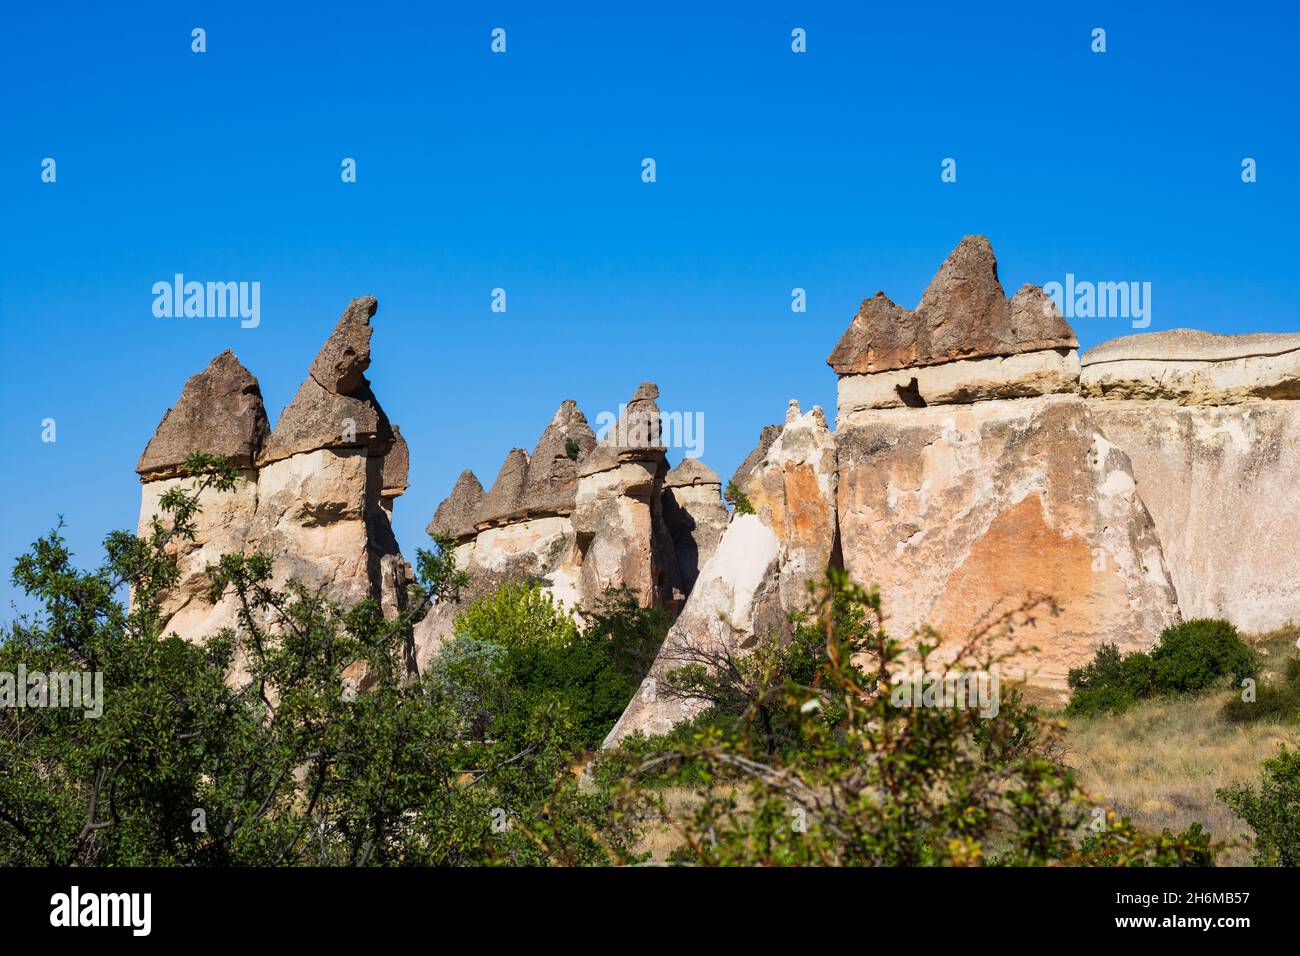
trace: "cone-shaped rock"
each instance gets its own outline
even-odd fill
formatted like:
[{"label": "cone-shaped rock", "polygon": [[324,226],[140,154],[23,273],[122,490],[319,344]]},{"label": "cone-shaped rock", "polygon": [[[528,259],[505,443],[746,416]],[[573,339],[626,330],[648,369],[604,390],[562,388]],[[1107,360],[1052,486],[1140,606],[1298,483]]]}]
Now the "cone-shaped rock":
[{"label": "cone-shaped rock", "polygon": [[664,487],[668,488],[687,487],[699,485],[720,485],[720,479],[714,471],[697,458],[684,458],[678,465],[670,470],[665,478]]},{"label": "cone-shaped rock", "polygon": [[827,361],[838,374],[861,374],[938,364],[963,359],[1013,355],[1031,351],[1077,348],[1077,339],[1050,299],[1037,288],[1028,285],[1008,301],[998,278],[996,258],[986,236],[965,236],[933,277],[915,310],[903,310],[881,293],[865,302]]},{"label": "cone-shaped rock", "polygon": [[508,453],[491,488],[475,511],[474,522],[477,527],[487,526],[508,520],[520,514],[524,488],[526,484],[529,461],[527,451],[516,447]]},{"label": "cone-shaped rock", "polygon": [[257,380],[240,363],[233,353],[228,350],[213,358],[206,370],[188,379],[175,406],[167,411],[140,458],[136,470],[145,481],[184,475],[183,462],[194,451],[225,455],[236,467],[247,468],[252,466],[270,429]]},{"label": "cone-shaped rock", "polygon": [[689,595],[702,568],[713,554],[728,522],[729,513],[722,500],[720,479],[714,471],[697,458],[686,458],[665,476],[661,497],[664,521],[672,540],[682,589]]},{"label": "cone-shaped rock", "polygon": [[370,320],[377,311],[377,301],[373,295],[355,298],[345,310],[333,332],[316,357],[310,369],[311,376],[325,389],[339,395],[350,394],[364,382],[364,373],[370,364],[370,341],[372,330]]},{"label": "cone-shaped rock", "polygon": [[309,375],[281,415],[264,448],[260,461],[265,464],[299,454],[325,448],[367,447],[377,454],[384,454],[392,444],[393,438],[391,425],[367,383],[363,382],[351,395],[338,395],[325,389]]},{"label": "cone-shaped rock", "polygon": [[641,383],[622,409],[615,429],[604,437],[603,444],[617,449],[620,457],[633,458],[643,455],[663,454],[660,414],[656,401],[660,391],[655,383],[646,381]]},{"label": "cone-shaped rock", "polygon": [[583,414],[573,400],[566,400],[561,405],[539,439],[529,460],[527,477],[523,493],[522,510],[529,515],[568,514],[574,509],[577,487],[578,463],[596,448],[596,439]]},{"label": "cone-shaped rock", "polygon": [[765,458],[769,449],[780,435],[784,426],[775,424],[766,426],[761,429],[759,440],[757,445],[736,470],[730,481],[738,487],[743,488],[751,473]]},{"label": "cone-shaped rock", "polygon": [[440,504],[426,530],[431,535],[448,535],[458,540],[471,538],[475,535],[474,517],[484,497],[484,488],[471,470],[466,469],[459,476],[448,498]]}]

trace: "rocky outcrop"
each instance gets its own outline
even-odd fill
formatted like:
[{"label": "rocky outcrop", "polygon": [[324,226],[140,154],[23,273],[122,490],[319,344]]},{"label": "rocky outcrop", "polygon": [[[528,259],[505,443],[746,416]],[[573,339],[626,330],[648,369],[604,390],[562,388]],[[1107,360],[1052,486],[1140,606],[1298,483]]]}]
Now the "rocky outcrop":
[{"label": "rocky outcrop", "polygon": [[684,458],[680,464],[668,472],[663,485],[662,500],[664,519],[675,548],[676,561],[683,591],[689,594],[702,568],[713,554],[727,525],[729,513],[722,499],[720,478],[706,465],[697,458]]},{"label": "rocky outcrop", "polygon": [[1037,683],[1062,687],[1068,669],[1089,659],[1099,644],[1114,640],[1124,647],[1148,646],[1180,614],[1155,528],[1137,491],[1128,457],[1105,437],[1079,395],[1074,336],[1041,290],[1025,286],[1012,301],[1004,298],[987,240],[966,238],[940,270],[914,313],[865,305],[829,361],[841,374],[838,425],[838,523],[844,566],[852,579],[881,587],[888,625],[900,637],[928,624],[955,638],[1039,596],[1057,601],[1060,615],[1038,614],[1035,629],[1024,638],[1039,649],[1012,662]]},{"label": "rocky outcrop", "polygon": [[1186,330],[1130,336],[1101,344],[1083,356],[1083,387],[1090,411],[1107,437],[1131,456],[1138,491],[1152,514],[1184,616],[1227,618],[1245,631],[1264,632],[1300,618],[1300,512],[1296,500],[1300,474],[1300,335],[1214,335]]},{"label": "rocky outcrop", "polygon": [[[627,586],[648,606],[678,607],[683,597],[677,566],[676,544],[664,519],[663,483],[668,470],[659,434],[658,388],[652,383],[641,383],[606,437],[600,444],[573,400],[562,402],[530,454],[522,449],[511,449],[490,489],[485,494],[472,472],[463,472],[449,497],[437,509],[428,531],[450,535],[455,539],[457,563],[469,575],[470,585],[461,595],[461,606],[509,580],[537,580],[563,605],[578,612],[594,606],[606,589]],[[415,628],[417,660],[424,664],[452,634],[455,607],[437,607]]]},{"label": "rocky outcrop", "polygon": [[214,358],[205,370],[187,380],[175,406],[168,409],[142,454],[135,469],[143,482],[147,482],[185,475],[183,463],[195,452],[224,455],[239,469],[251,469],[270,430],[258,382],[242,365],[229,349]]},{"label": "rocky outcrop", "polygon": [[257,383],[228,351],[217,357],[205,372],[188,382],[176,407],[167,413],[141,459],[142,498],[141,527],[148,527],[167,488],[177,483],[193,484],[179,464],[192,449],[227,454],[242,470],[234,492],[205,491],[200,500],[199,533],[194,543],[178,543],[182,575],[177,587],[164,598],[165,629],[198,641],[235,622],[233,597],[227,595],[214,605],[208,602],[206,568],[226,552],[264,552],[274,557],[276,584],[292,578],[346,607],[373,596],[390,616],[403,608],[411,571],[400,553],[389,521],[394,500],[407,489],[407,445],[384,414],[363,374],[370,361],[370,319],[377,309],[374,298],[354,299],[317,357],[306,380],[269,435]]},{"label": "rocky outcrop", "polygon": [[608,748],[632,733],[661,734],[678,721],[696,715],[703,705],[674,692],[672,671],[693,663],[712,668],[728,657],[746,654],[760,640],[784,640],[791,628],[791,614],[807,607],[809,582],[822,578],[834,558],[836,515],[836,447],[822,410],[816,406],[806,414],[791,400],[785,425],[763,429],[759,443],[732,480],[754,508],[754,514],[734,514],[714,553],[703,566],[679,616],[669,632],[641,688],[605,741]]}]

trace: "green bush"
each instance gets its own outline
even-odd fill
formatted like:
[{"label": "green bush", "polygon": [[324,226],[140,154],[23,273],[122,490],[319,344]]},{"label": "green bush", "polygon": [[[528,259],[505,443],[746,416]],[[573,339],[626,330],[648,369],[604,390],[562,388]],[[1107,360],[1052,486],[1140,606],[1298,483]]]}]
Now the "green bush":
[{"label": "green bush", "polygon": [[1229,676],[1236,685],[1257,672],[1258,657],[1241,639],[1235,627],[1224,620],[1196,619],[1165,629],[1151,651],[1121,655],[1115,643],[1102,645],[1086,666],[1069,670],[1068,683],[1074,692],[1066,710],[1069,715],[1119,714],[1136,701],[1161,695],[1193,692],[1227,684]]},{"label": "green bush", "polygon": [[732,504],[737,514],[754,514],[755,510],[749,498],[733,481],[729,481],[724,493],[724,499]]},{"label": "green bush", "polygon": [[1212,619],[1195,619],[1165,630],[1149,655],[1155,667],[1155,684],[1160,691],[1173,693],[1195,691],[1223,684],[1225,675],[1230,675],[1235,683],[1254,676],[1258,668],[1258,657],[1241,639],[1235,627],[1227,621]]},{"label": "green bush", "polygon": [[1251,723],[1267,720],[1286,722],[1300,721],[1300,658],[1289,658],[1284,667],[1284,683],[1262,685],[1256,688],[1256,696],[1252,702],[1236,696],[1221,709],[1221,718],[1233,723]]},{"label": "green bush", "polygon": [[1284,744],[1277,757],[1263,761],[1265,777],[1258,791],[1246,784],[1218,790],[1217,796],[1231,807],[1255,832],[1255,864],[1265,866],[1300,866],[1300,750],[1288,750]]},{"label": "green bush", "polygon": [[596,749],[636,691],[668,627],[667,615],[660,609],[642,609],[628,589],[607,590],[592,613],[590,626],[580,631],[572,615],[563,609],[535,582],[507,583],[462,611],[455,621],[456,638],[441,650],[433,670],[447,684],[456,699],[466,701],[469,733],[522,748],[539,713],[560,712],[572,727],[572,744],[578,749]]}]

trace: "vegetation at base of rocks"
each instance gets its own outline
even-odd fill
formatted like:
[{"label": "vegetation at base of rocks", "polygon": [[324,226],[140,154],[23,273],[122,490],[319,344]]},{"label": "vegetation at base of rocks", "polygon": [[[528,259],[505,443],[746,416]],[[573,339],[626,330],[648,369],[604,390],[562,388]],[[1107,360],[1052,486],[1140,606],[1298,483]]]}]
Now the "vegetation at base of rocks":
[{"label": "vegetation at base of rocks", "polygon": [[0,865],[515,865],[604,863],[630,859],[634,829],[614,813],[609,793],[581,789],[569,766],[583,743],[570,714],[552,700],[540,701],[511,744],[465,739],[464,701],[436,679],[414,680],[407,664],[411,626],[435,596],[454,592],[460,579],[450,550],[440,548],[418,561],[421,579],[411,611],[386,620],[373,598],[343,610],[292,581],[276,587],[271,560],[261,555],[226,555],[213,571],[213,586],[237,608],[238,623],[199,646],[163,633],[158,595],[178,579],[168,543],[191,538],[201,493],[233,485],[235,471],[220,459],[199,455],[187,462],[194,486],[170,490],[161,501],[164,516],[140,539],[123,531],[108,536],[103,566],[79,571],[57,528],[16,561],[14,582],[40,605],[0,634],[0,672],[95,672],[103,676],[103,716],[88,718],[79,707],[0,708]]},{"label": "vegetation at base of rocks", "polygon": [[1242,639],[1233,625],[1226,621],[1213,619],[1195,619],[1165,629],[1152,650],[1121,655],[1115,644],[1102,645],[1091,662],[1084,667],[1070,669],[1067,682],[1074,691],[1065,713],[1075,716],[1104,713],[1119,714],[1137,701],[1164,695],[1195,692],[1226,685],[1229,677],[1236,684],[1255,676],[1259,665],[1258,657]]},{"label": "vegetation at base of rocks", "polygon": [[749,498],[733,481],[729,481],[724,493],[724,499],[733,506],[734,510],[737,514],[754,514],[755,510]]},{"label": "vegetation at base of rocks", "polygon": [[1280,683],[1262,683],[1254,688],[1253,697],[1243,692],[1226,703],[1220,712],[1221,718],[1232,723],[1253,723],[1263,721],[1300,722],[1300,658],[1292,657],[1286,661],[1283,678]]},{"label": "vegetation at base of rocks", "polygon": [[[673,861],[712,865],[1037,865],[1055,863],[1122,865],[1207,865],[1216,851],[1199,828],[1178,835],[1145,833],[1126,821],[1094,833],[1083,830],[1093,807],[1061,760],[1060,728],[1010,692],[992,717],[968,706],[896,706],[890,690],[901,676],[943,659],[943,670],[987,671],[1001,660],[984,652],[997,630],[1012,630],[1033,612],[1032,605],[973,634],[950,654],[936,655],[941,639],[927,631],[905,655],[903,644],[885,631],[879,591],[859,587],[832,570],[791,642],[738,667],[731,676],[688,672],[676,688],[714,707],[690,726],[653,740],[635,735],[597,767],[596,778],[615,789],[618,807],[631,819],[659,821],[680,833]],[[664,793],[685,786],[697,797],[675,813]]]},{"label": "vegetation at base of rocks", "polygon": [[1258,790],[1249,785],[1238,785],[1218,791],[1219,798],[1229,805],[1255,832],[1255,864],[1263,866],[1300,866],[1300,749],[1288,749],[1284,744],[1276,757],[1263,761],[1264,778]]},{"label": "vegetation at base of rocks", "polygon": [[[675,860],[709,864],[1011,864],[1202,865],[1215,851],[1200,829],[1155,835],[1122,820],[1095,834],[1082,829],[1092,807],[1061,760],[1060,729],[1010,692],[989,720],[970,707],[894,707],[888,689],[894,676],[937,651],[938,637],[927,632],[908,656],[884,628],[879,594],[831,573],[792,637],[731,661],[722,675],[685,665],[676,689],[712,705],[712,711],[663,739],[635,737],[576,776],[573,765],[616,718],[667,629],[666,615],[641,609],[630,592],[611,592],[578,623],[530,585],[511,586],[461,610],[457,633],[422,677],[411,671],[411,628],[434,601],[454,601],[466,583],[447,541],[417,556],[418,584],[406,611],[386,619],[373,598],[342,609],[292,580],[277,584],[273,562],[263,555],[225,555],[211,572],[212,593],[234,607],[236,623],[199,646],[165,634],[159,596],[179,579],[171,543],[191,538],[202,492],[232,486],[235,472],[220,460],[200,455],[187,464],[195,480],[164,495],[163,514],[145,535],[110,534],[103,567],[79,571],[57,529],[15,564],[14,580],[40,607],[0,634],[0,671],[96,671],[105,679],[102,718],[66,706],[0,709],[0,864],[174,865],[572,865],[639,862],[648,828],[671,825],[682,833]],[[1286,792],[1280,783],[1239,800],[1267,834]],[[997,662],[982,653],[985,630],[944,656],[945,667],[988,669]],[[665,786],[689,785],[691,801],[667,807]]]},{"label": "vegetation at base of rocks", "polygon": [[627,586],[605,591],[583,629],[537,582],[506,583],[459,613],[454,624],[455,637],[442,648],[432,667],[433,679],[455,698],[470,702],[472,736],[522,748],[537,714],[552,708],[570,723],[570,742],[583,751],[597,748],[636,691],[670,624],[663,609],[643,609]]}]

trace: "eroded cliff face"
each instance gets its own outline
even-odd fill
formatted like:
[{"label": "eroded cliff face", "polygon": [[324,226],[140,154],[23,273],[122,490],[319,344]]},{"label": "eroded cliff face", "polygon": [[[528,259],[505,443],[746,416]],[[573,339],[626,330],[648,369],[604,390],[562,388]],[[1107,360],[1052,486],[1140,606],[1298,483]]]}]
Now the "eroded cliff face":
[{"label": "eroded cliff face", "polygon": [[1246,631],[1266,631],[1300,619],[1300,384],[1300,335],[1216,335],[1184,329],[1125,337],[1104,343],[1083,356],[1082,386],[1090,411],[1105,434],[1131,458],[1138,491],[1152,514],[1184,617],[1224,617]]},{"label": "eroded cliff face", "polygon": [[[836,439],[839,457],[838,521],[844,568],[854,580],[880,585],[888,626],[900,637],[927,624],[958,640],[980,625],[1037,599],[1055,600],[1060,614],[1037,613],[1035,626],[1011,639],[1039,649],[1009,661],[1009,666],[1040,685],[1063,686],[1068,669],[1091,658],[1098,644],[1114,641],[1127,648],[1149,646],[1164,627],[1179,620],[1179,610],[1154,525],[1138,494],[1128,457],[1104,436],[1078,392],[1078,358],[1073,334],[1042,291],[1027,285],[1010,301],[1002,294],[992,250],[982,237],[967,237],[950,256],[913,312],[865,305],[829,360],[841,373]],[[961,349],[950,346],[952,331],[968,330],[973,346]],[[919,343],[910,349],[880,349],[878,341]]]}]

